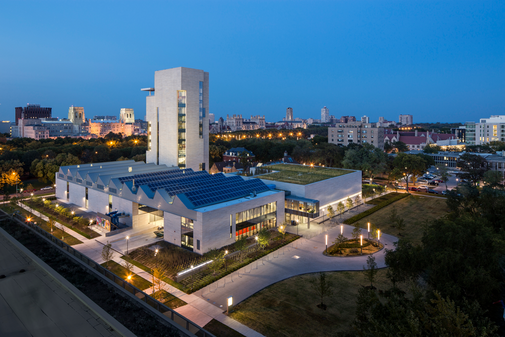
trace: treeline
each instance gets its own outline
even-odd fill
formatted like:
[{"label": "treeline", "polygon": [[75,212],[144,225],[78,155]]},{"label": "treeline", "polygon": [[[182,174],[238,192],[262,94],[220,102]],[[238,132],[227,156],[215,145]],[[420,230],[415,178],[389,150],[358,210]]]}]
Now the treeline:
[{"label": "treeline", "polygon": [[80,138],[63,138],[40,140],[35,140],[28,138],[16,138],[5,142],[0,148],[0,169],[2,174],[14,170],[20,176],[26,178],[35,177],[45,182],[54,182],[54,175],[62,165],[74,165],[78,164],[132,159],[138,161],[145,160],[145,154],[147,147],[147,136],[134,136],[123,138],[119,135],[110,133],[106,137],[88,140]]}]

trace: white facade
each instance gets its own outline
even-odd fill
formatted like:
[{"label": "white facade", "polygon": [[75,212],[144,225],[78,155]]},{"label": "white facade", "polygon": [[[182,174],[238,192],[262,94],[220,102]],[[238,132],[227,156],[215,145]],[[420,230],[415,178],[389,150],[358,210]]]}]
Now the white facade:
[{"label": "white facade", "polygon": [[370,123],[370,119],[369,117],[365,115],[366,116],[362,116],[361,118],[361,122],[364,123]]},{"label": "white facade", "polygon": [[68,118],[73,124],[78,126],[82,125],[85,121],[85,117],[84,108],[82,107],[78,107],[70,106],[69,109],[68,114]]},{"label": "white facade", "polygon": [[148,137],[148,150],[146,154],[147,163],[164,164],[170,167],[189,168],[196,170],[207,170],[209,161],[209,145],[208,141],[209,133],[208,113],[209,107],[209,74],[201,70],[180,67],[155,72],[155,78],[154,95],[146,97],[146,117],[149,124]]},{"label": "white facade", "polygon": [[120,111],[120,120],[124,122],[124,123],[131,124],[135,123],[134,110],[135,109],[127,108],[121,108]]},{"label": "white facade", "polygon": [[289,106],[286,110],[286,119],[284,120],[288,121],[292,121],[293,119],[293,109],[290,107]]},{"label": "white facade", "polygon": [[325,105],[321,110],[321,123],[326,123],[330,122],[330,119],[329,110]]},{"label": "white facade", "polygon": [[[475,123],[475,133],[474,144],[477,145],[487,144],[494,141],[505,141],[505,115],[494,115],[489,118],[482,118],[479,123]],[[470,133],[469,127],[466,132]]]},{"label": "white facade", "polygon": [[402,125],[413,125],[413,115],[405,114],[406,115],[401,114],[400,116],[399,114],[399,123]]}]

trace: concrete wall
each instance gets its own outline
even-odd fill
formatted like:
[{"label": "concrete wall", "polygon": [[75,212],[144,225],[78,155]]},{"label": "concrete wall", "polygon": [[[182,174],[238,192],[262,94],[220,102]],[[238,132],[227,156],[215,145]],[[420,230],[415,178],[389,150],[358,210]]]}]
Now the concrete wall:
[{"label": "concrete wall", "polygon": [[138,203],[132,202],[132,227],[135,228],[145,225],[149,220],[149,214],[139,214],[138,209]]},{"label": "concrete wall", "polygon": [[58,173],[56,173],[56,181],[55,179],[56,187],[56,196],[58,199],[62,199],[66,200],[66,192],[65,194],[66,188],[66,181],[57,178]]},{"label": "concrete wall", "polygon": [[[124,212],[125,214],[132,215],[133,213],[133,202],[119,197],[114,195],[112,195],[112,211],[118,210],[120,212]],[[108,203],[107,201],[107,205],[108,207]]]},{"label": "concrete wall", "polygon": [[79,206],[80,207],[84,207],[85,205],[85,187],[81,185],[70,182],[69,187],[69,198],[68,202]]},{"label": "concrete wall", "polygon": [[[194,251],[202,254],[214,248],[219,248],[234,243],[236,235],[235,226],[235,213],[245,211],[263,205],[276,201],[277,203],[277,224],[284,222],[284,192],[280,192],[275,194],[263,197],[259,196],[253,199],[214,210],[202,213],[198,213],[198,220],[195,224],[194,237]],[[196,240],[201,239],[201,251],[196,251]],[[231,239],[230,236],[230,214],[232,215],[233,229]]]},{"label": "concrete wall", "polygon": [[181,217],[164,211],[164,240],[175,245],[181,246]]}]

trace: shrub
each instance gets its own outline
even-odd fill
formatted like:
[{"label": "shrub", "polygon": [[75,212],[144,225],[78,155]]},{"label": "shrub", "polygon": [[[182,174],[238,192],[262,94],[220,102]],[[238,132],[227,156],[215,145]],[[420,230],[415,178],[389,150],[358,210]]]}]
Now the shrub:
[{"label": "shrub", "polygon": [[353,224],[353,223],[358,221],[367,216],[372,214],[381,209],[397,201],[409,196],[410,194],[406,193],[402,193],[395,197],[385,201],[366,211],[356,215],[348,219],[344,220],[344,222],[342,223],[349,224]]}]

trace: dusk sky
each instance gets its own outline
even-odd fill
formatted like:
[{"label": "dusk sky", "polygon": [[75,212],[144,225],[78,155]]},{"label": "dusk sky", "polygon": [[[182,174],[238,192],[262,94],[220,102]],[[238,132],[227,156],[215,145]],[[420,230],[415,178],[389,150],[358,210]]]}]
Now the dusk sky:
[{"label": "dusk sky", "polygon": [[413,114],[415,122],[463,122],[505,113],[505,1],[358,1],[260,1],[101,1],[3,1],[0,7],[0,119],[14,121],[14,107],[34,103],[53,108],[53,116],[67,118],[68,106],[83,106],[88,119],[96,115],[119,115],[120,108],[134,108],[137,118],[145,118],[145,94],[140,88],[154,86],[154,71],[181,66],[202,69],[210,73],[210,112],[225,118],[227,114],[265,115],[268,121],[281,120],[287,107],[292,107],[296,118],[320,118],[321,107],[328,106],[331,115],[367,115],[375,122],[379,116],[398,121],[398,114]]}]

